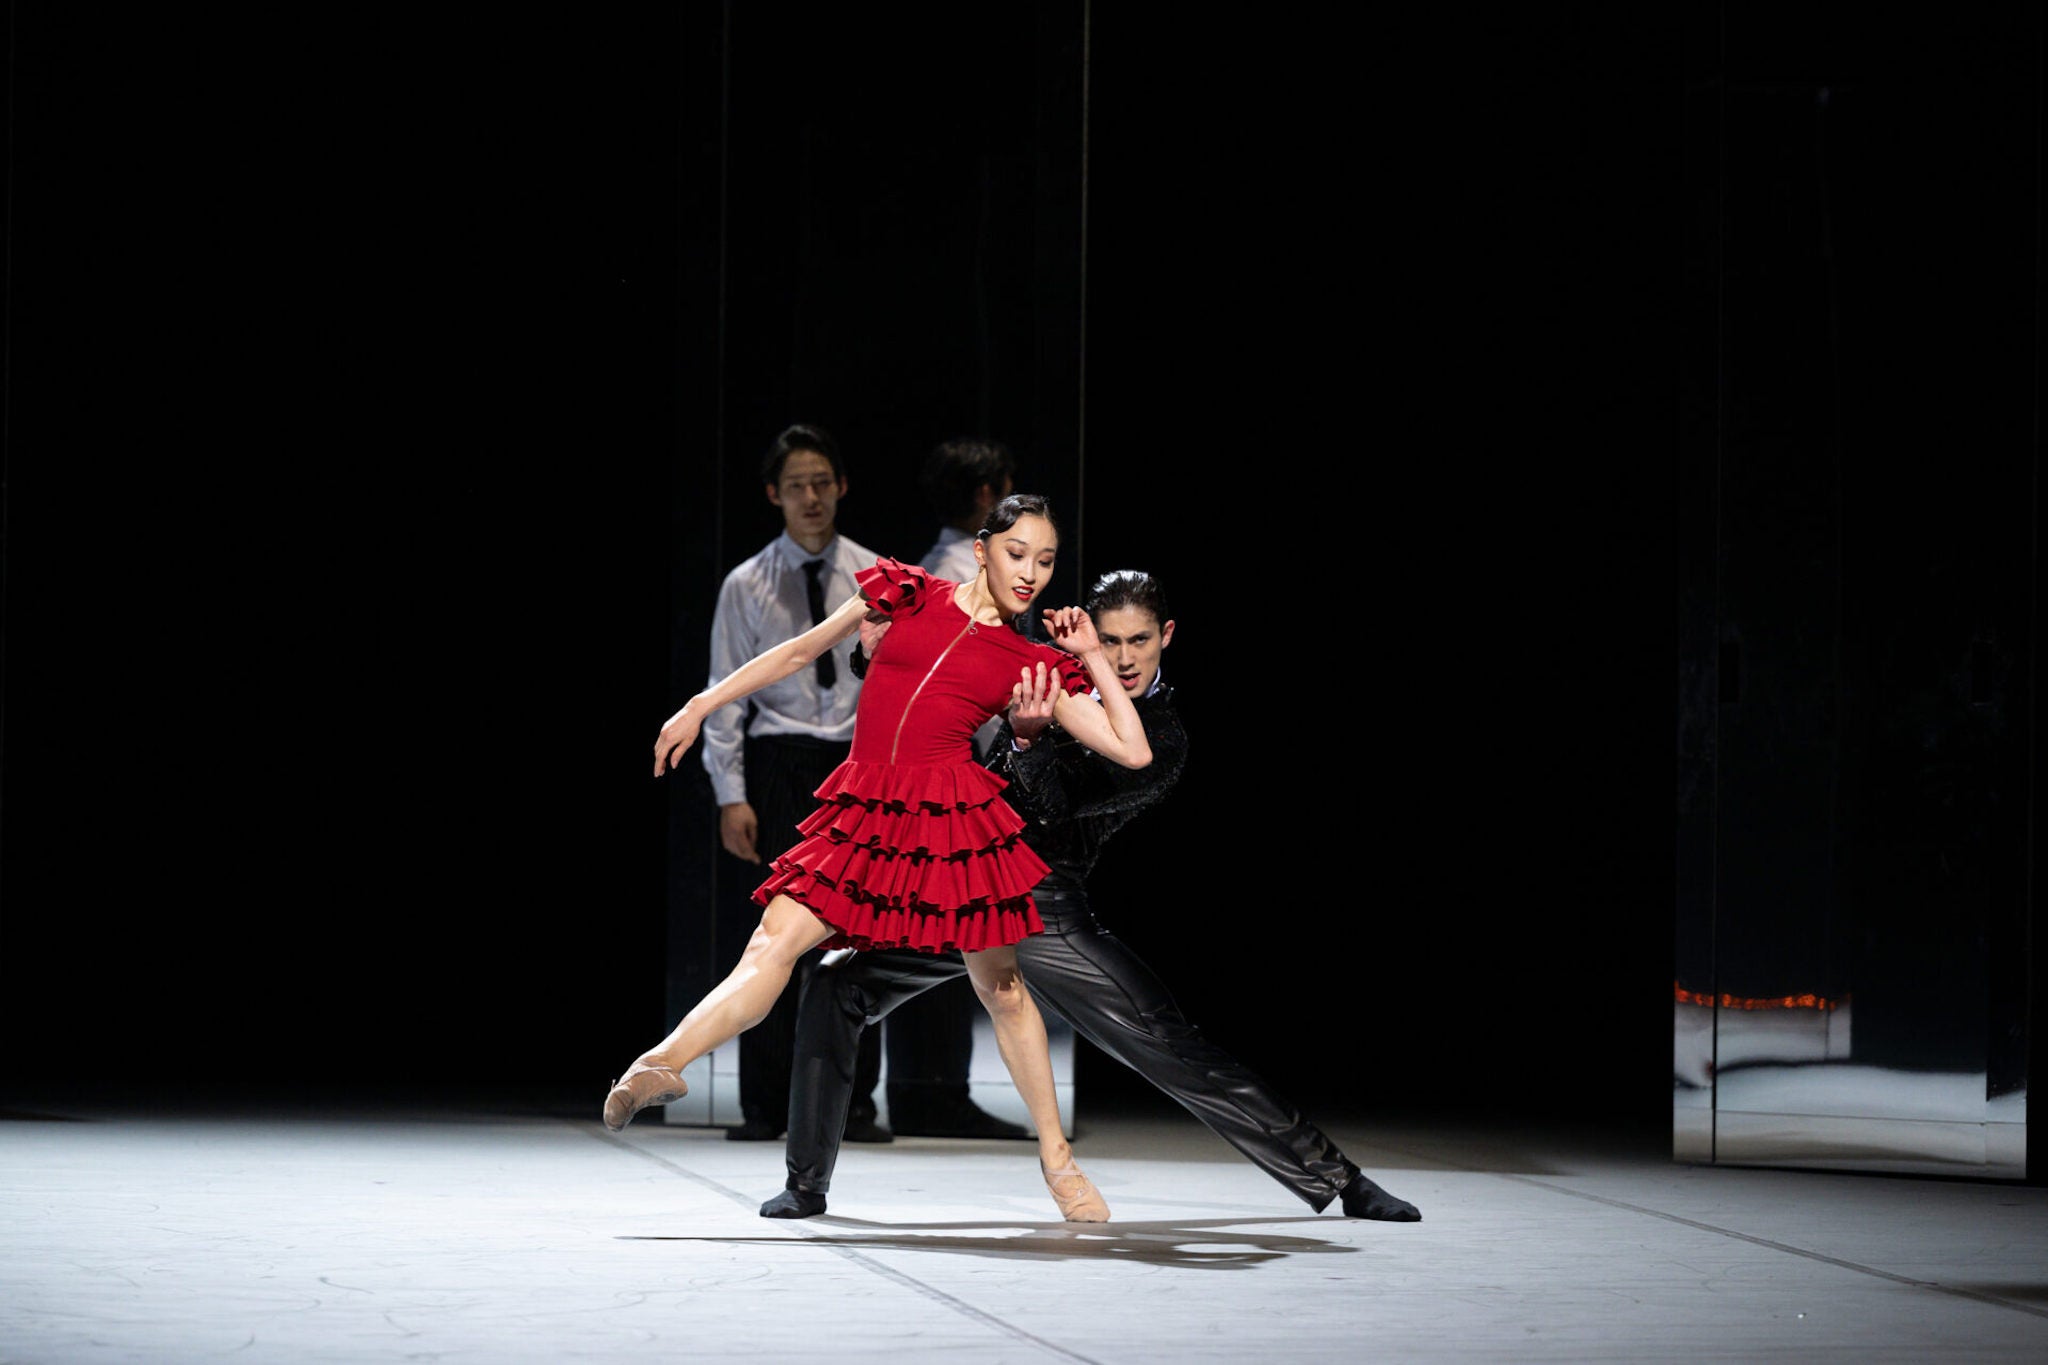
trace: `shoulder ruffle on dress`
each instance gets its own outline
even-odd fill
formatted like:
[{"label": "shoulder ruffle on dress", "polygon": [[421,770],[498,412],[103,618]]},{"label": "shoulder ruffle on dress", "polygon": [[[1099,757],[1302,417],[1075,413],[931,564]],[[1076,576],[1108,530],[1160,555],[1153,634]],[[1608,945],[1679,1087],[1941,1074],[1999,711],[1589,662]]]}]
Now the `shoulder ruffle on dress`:
[{"label": "shoulder ruffle on dress", "polygon": [[873,567],[856,571],[855,578],[857,588],[872,610],[892,618],[899,614],[909,614],[921,609],[929,597],[934,579],[923,567],[880,556]]}]

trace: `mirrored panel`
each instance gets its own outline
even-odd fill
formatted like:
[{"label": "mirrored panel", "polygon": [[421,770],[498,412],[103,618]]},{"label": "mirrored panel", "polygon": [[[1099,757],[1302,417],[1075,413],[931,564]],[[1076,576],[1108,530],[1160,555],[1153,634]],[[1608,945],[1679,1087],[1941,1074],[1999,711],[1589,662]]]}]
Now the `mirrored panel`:
[{"label": "mirrored panel", "polygon": [[[2038,268],[2040,218],[2032,172],[2002,163],[1981,129],[2007,114],[2025,124],[2041,84],[2037,41],[2003,87],[1964,99],[1929,51],[2000,63],[1998,35],[1977,29],[1754,28],[1730,14],[1725,42],[1708,46],[1688,110],[1688,182],[1700,193],[1688,245],[1690,312],[1704,339],[1688,358],[1689,413],[1682,461],[1677,965],[1674,998],[1674,1149],[1684,1159],[2011,1177],[2025,1176],[2036,507],[2033,313],[2001,281]],[[1992,159],[1967,172],[1943,149],[1969,138]],[[1938,216],[1914,207],[1931,193],[1945,206]]]}]

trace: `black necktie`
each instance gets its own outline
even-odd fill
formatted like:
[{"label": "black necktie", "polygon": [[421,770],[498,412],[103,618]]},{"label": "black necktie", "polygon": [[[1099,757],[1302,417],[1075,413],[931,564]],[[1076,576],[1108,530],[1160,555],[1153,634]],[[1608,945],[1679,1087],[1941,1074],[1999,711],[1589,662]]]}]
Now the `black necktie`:
[{"label": "black necktie", "polygon": [[[823,588],[819,575],[826,562],[820,559],[806,562],[802,565],[807,581],[808,605],[814,625],[826,618]],[[836,661],[828,649],[819,655],[815,661],[818,684],[823,688],[831,689],[836,683]]]}]

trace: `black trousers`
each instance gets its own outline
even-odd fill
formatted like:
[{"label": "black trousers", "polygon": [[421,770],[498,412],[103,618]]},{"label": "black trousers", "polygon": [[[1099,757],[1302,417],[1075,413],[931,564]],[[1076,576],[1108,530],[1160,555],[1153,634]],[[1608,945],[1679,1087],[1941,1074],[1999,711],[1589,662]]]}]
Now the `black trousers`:
[{"label": "black trousers", "polygon": [[[816,789],[845,758],[850,746],[778,737],[749,738],[745,744],[747,795],[759,821],[756,845],[763,864],[758,867],[727,857],[721,865],[734,892],[721,897],[719,935],[721,966],[728,971],[735,965],[761,915],[750,894],[767,875],[767,864],[798,842],[797,825],[817,809]],[[739,1037],[739,1076],[743,1118],[784,1127],[792,1074],[792,1049],[801,992],[824,954],[815,950],[799,960],[791,982],[762,1021]],[[881,1072],[878,1040],[862,1039],[848,1084],[866,1112],[874,1112],[873,1094]]]},{"label": "black trousers", "polygon": [[[941,985],[920,999],[912,1018],[899,1020],[888,1028],[885,1046],[888,1060],[887,1094],[891,1128],[913,1134],[929,1122],[941,1122],[959,1106],[970,1103],[970,1074],[975,1020],[983,1012],[962,967],[961,979]],[[873,1035],[863,1033],[861,1046],[868,1047]]]},{"label": "black trousers", "polygon": [[[1134,952],[1096,922],[1082,888],[1048,878],[1033,892],[1046,930],[1017,944],[1020,967],[1034,1000],[1068,1020],[1081,1036],[1136,1071],[1319,1213],[1359,1171],[1333,1142],[1260,1079],[1189,1024],[1163,984]],[[891,951],[860,954],[814,974],[801,1001],[795,1041],[787,1154],[789,1188],[827,1192],[837,1157],[863,1029],[934,985],[962,976],[967,970],[958,955]]]}]

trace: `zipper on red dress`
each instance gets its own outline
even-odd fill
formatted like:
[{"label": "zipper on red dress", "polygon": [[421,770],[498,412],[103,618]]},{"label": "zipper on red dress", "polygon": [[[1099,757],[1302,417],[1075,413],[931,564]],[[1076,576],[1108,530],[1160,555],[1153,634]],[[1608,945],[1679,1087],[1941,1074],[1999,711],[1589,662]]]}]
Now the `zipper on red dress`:
[{"label": "zipper on red dress", "polygon": [[976,624],[971,618],[967,625],[940,653],[914,690],[904,709],[892,740],[890,763],[896,763],[902,731],[912,708],[928,682],[953,649],[960,641],[976,631]]}]

